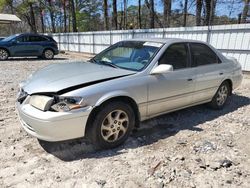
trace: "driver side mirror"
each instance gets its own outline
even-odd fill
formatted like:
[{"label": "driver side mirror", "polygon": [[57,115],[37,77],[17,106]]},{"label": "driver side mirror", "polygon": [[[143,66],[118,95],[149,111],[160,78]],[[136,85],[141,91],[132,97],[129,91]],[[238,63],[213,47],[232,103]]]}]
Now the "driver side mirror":
[{"label": "driver side mirror", "polygon": [[173,71],[173,66],[169,64],[161,64],[157,66],[151,71],[150,75],[151,74],[152,75],[159,74],[163,74],[168,72]]},{"label": "driver side mirror", "polygon": [[17,44],[17,41],[16,40],[12,40],[11,43],[13,44]]}]

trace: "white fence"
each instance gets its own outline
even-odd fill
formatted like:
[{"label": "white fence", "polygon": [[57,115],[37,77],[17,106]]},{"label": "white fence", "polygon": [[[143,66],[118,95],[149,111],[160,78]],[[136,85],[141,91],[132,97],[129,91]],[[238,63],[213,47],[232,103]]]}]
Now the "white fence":
[{"label": "white fence", "polygon": [[241,63],[243,70],[250,71],[250,24],[239,24],[235,25],[224,25],[214,26],[206,27],[208,26],[194,27],[165,28],[155,29],[127,30],[112,31],[90,32],[68,33],[61,33],[49,34],[57,41],[59,45],[60,50],[80,52],[91,53],[95,54],[110,46],[110,45],[122,40],[134,38],[174,38],[193,39],[198,40],[205,41],[209,43],[221,51],[224,55],[235,57]]}]

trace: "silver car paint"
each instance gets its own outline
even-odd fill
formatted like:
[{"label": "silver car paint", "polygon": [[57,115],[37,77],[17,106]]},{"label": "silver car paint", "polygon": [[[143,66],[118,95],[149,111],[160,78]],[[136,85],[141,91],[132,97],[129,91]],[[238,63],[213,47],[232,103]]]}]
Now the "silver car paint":
[{"label": "silver car paint", "polygon": [[[103,102],[113,97],[126,96],[130,97],[137,103],[141,117],[141,120],[145,120],[151,117],[170,111],[192,105],[192,104],[208,102],[211,100],[223,80],[231,79],[231,76],[233,68],[240,69],[239,65],[235,66],[233,62],[227,59],[219,52],[210,46],[211,49],[219,56],[222,61],[221,64],[190,68],[170,72],[164,75],[150,75],[151,70],[156,66],[159,58],[169,45],[178,42],[198,42],[191,40],[169,39],[164,46],[155,57],[147,68],[143,71],[133,75],[101,83],[77,90],[64,94],[66,96],[82,96],[88,100],[90,106],[98,106]],[[192,77],[192,82],[187,80]],[[222,70],[223,75],[219,75]],[[158,39],[157,41],[162,41]]]},{"label": "silver car paint", "polygon": [[54,64],[46,67],[38,71],[31,77],[27,80],[23,88],[27,93],[31,94],[35,93],[52,92],[57,92],[63,89],[77,85],[87,83],[98,80],[128,75],[135,73],[129,70],[119,69],[115,70],[111,67],[91,63],[77,62],[74,63]]},{"label": "silver car paint", "polygon": [[[105,78],[110,78],[118,76],[125,76],[119,78],[91,85],[64,93],[62,96],[82,96],[86,101],[89,107],[93,109],[111,98],[125,96],[131,98],[138,106],[141,120],[145,120],[154,116],[186,107],[211,101],[220,84],[227,79],[232,80],[234,89],[240,84],[242,79],[241,66],[234,61],[225,57],[211,46],[209,47],[218,55],[222,62],[221,64],[215,64],[177,70],[161,75],[150,75],[151,70],[157,66],[157,61],[165,51],[169,45],[179,42],[198,42],[193,40],[171,39],[140,39],[143,41],[155,41],[164,43],[164,45],[145,70],[138,72],[129,71],[105,66],[101,66],[88,63],[81,63],[77,69],[73,68],[76,64],[59,65],[59,67],[56,65],[45,68],[32,76],[25,84],[23,89],[30,94],[42,92],[55,92],[75,85],[89,82]],[[80,130],[75,131],[82,131],[81,137],[85,135],[85,123]],[[58,73],[57,70],[60,70],[60,66],[67,67],[67,70]],[[22,111],[22,106],[18,106],[18,111]],[[82,67],[88,67],[88,70],[80,69]],[[50,138],[49,140],[55,141],[59,139]],[[45,120],[47,115],[44,112]]]}]

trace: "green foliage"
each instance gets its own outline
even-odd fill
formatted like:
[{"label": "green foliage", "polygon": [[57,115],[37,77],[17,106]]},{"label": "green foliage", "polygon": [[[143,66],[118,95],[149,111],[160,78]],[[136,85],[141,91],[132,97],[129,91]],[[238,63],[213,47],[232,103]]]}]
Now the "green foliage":
[{"label": "green foliage", "polygon": [[79,0],[76,4],[76,22],[77,20],[78,31],[91,31],[98,30],[100,29],[101,19],[101,1],[95,0]]},{"label": "green foliage", "polygon": [[[14,32],[23,32],[28,31],[34,24],[39,32],[43,31],[48,32],[52,32],[52,19],[53,17],[55,32],[61,32],[65,31],[68,32],[72,31],[73,12],[75,12],[76,22],[77,28],[79,32],[102,30],[104,29],[103,0],[0,0],[0,13],[11,13],[15,14],[22,19],[22,23],[16,25]],[[138,0],[136,0],[133,4],[132,1],[128,1],[128,6],[125,14],[123,13],[124,4],[123,6],[124,0],[119,0],[117,3],[117,15],[118,29],[122,29],[126,28],[135,29],[139,28],[138,17]],[[176,4],[181,3],[181,5],[176,7],[172,6],[171,13],[170,26],[175,27],[182,26],[183,22],[183,0],[171,0]],[[141,28],[150,28],[150,13],[149,8],[145,5],[145,1],[141,0]],[[192,26],[196,25],[196,17],[195,13],[196,7],[196,0],[190,0],[188,4],[187,26]],[[223,16],[214,16],[213,24],[226,24],[237,23],[238,19],[236,18],[231,18],[230,14]],[[163,12],[157,12],[157,8],[155,8],[155,17],[160,18],[155,21],[155,27],[161,27],[164,20]],[[232,1],[221,0],[217,0],[216,9],[219,10],[227,4],[228,6],[233,7]],[[112,17],[113,13],[112,0],[108,0],[108,13],[109,15],[108,20],[110,29],[112,24]],[[240,0],[236,0],[233,4],[241,4],[242,7],[238,6],[237,12],[241,13],[243,9],[244,3],[248,1]],[[155,7],[163,6],[163,0],[155,2]],[[201,24],[204,22],[204,6],[202,7]],[[73,11],[72,10],[72,1],[75,5],[75,11]],[[0,28],[2,32],[6,25]],[[124,14],[127,17],[124,20]],[[31,12],[35,12],[32,16]],[[126,20],[126,23],[123,22]]]}]

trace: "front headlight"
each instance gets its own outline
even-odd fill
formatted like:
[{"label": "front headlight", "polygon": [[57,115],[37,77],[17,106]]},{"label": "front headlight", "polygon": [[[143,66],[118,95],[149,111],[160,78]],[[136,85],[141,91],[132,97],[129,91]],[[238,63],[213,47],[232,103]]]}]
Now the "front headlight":
[{"label": "front headlight", "polygon": [[66,112],[74,109],[78,109],[84,107],[88,106],[87,105],[85,101],[82,97],[63,97],[59,96],[61,97],[56,97],[55,100],[55,104],[52,105],[51,108],[56,111],[59,112]]}]

